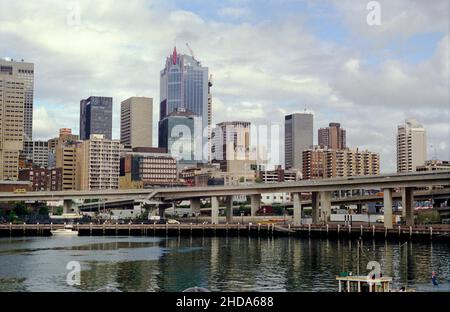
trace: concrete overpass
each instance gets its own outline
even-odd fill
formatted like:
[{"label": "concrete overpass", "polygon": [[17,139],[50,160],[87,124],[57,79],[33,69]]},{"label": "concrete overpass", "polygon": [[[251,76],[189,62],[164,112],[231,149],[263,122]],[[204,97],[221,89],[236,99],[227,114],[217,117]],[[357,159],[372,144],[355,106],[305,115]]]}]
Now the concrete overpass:
[{"label": "concrete overpass", "polygon": [[407,224],[413,224],[414,188],[424,188],[432,186],[450,186],[450,171],[433,171],[435,172],[412,173],[327,179],[268,184],[253,184],[249,185],[169,188],[129,190],[103,190],[83,191],[33,192],[23,194],[5,193],[0,193],[0,202],[23,201],[47,201],[64,200],[64,205],[66,209],[70,207],[72,199],[130,199],[159,202],[161,210],[171,206],[172,201],[190,200],[192,209],[199,211],[201,198],[211,198],[212,223],[218,223],[219,207],[219,198],[224,196],[227,209],[227,221],[232,219],[232,195],[249,195],[251,199],[251,211],[254,216],[261,205],[261,194],[270,193],[288,192],[292,194],[294,209],[294,224],[301,224],[301,193],[311,192],[311,200],[313,223],[329,222],[331,211],[332,192],[341,190],[362,189],[381,189],[383,193],[385,224],[386,228],[392,228],[392,211],[393,189],[402,189],[403,208],[405,207]]}]

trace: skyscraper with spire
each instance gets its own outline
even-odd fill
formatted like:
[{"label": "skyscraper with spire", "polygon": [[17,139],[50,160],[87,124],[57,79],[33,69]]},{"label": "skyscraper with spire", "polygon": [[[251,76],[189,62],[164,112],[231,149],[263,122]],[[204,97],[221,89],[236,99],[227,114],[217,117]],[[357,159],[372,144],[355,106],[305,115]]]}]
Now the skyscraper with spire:
[{"label": "skyscraper with spire", "polygon": [[[210,94],[208,68],[202,66],[200,62],[193,56],[178,54],[175,46],[172,54],[167,58],[165,67],[160,74],[160,120],[159,127],[161,127],[161,121],[170,114],[179,109],[192,112],[196,115],[198,124],[195,128],[194,136],[196,141],[195,148],[195,157],[198,162],[208,162],[209,144],[208,136],[210,123],[211,118],[208,118],[208,101]],[[167,142],[159,142],[159,146],[167,146]]]}]

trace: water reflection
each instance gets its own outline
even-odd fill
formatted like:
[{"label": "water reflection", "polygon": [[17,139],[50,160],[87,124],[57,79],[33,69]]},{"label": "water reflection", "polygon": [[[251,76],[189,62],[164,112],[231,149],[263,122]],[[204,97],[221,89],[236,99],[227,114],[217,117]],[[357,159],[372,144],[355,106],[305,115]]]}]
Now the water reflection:
[{"label": "water reflection", "polygon": [[[391,243],[387,242],[314,239],[251,237],[185,237],[96,237],[42,238],[16,238],[0,239],[0,291],[93,291],[106,286],[115,287],[122,291],[180,291],[193,286],[204,287],[214,291],[337,291],[335,276],[344,271],[367,274],[367,262],[374,260],[380,262],[384,276],[393,276],[395,287],[406,286],[426,291],[447,290],[450,273],[450,245],[440,243]],[[66,282],[66,263],[74,260],[81,262],[81,286],[69,286]],[[433,270],[438,272],[441,288],[432,288],[429,275]]]}]

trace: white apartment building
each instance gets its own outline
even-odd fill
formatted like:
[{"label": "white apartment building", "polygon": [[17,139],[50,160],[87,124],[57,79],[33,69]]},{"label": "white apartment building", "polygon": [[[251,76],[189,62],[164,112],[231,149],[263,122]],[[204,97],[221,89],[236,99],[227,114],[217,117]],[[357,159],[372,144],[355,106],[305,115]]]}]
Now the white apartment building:
[{"label": "white apartment building", "polygon": [[414,119],[409,119],[403,124],[398,126],[397,141],[397,172],[411,172],[416,171],[417,166],[421,166],[424,165],[427,158],[427,142],[426,131],[423,126]]},{"label": "white apartment building", "polygon": [[82,190],[105,189],[119,189],[120,159],[120,141],[116,140],[106,140],[104,135],[100,135],[92,134],[89,140],[83,142],[80,148],[77,149],[77,156],[76,160],[77,164],[77,176],[79,173],[79,179],[77,178],[78,187],[77,188]]}]

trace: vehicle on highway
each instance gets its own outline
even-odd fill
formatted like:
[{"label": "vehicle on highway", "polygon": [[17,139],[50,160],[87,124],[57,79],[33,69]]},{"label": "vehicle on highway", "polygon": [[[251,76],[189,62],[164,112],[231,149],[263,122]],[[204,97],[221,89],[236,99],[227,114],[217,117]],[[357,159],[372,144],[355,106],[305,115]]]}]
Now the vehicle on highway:
[{"label": "vehicle on highway", "polygon": [[20,194],[27,193],[27,190],[25,189],[14,189],[14,193],[16,194]]},{"label": "vehicle on highway", "polygon": [[376,218],[376,223],[384,223],[384,215],[380,215],[381,216],[378,216],[377,220]]},{"label": "vehicle on highway", "polygon": [[173,219],[169,219],[167,222],[167,224],[180,224],[180,222],[178,221]]}]

